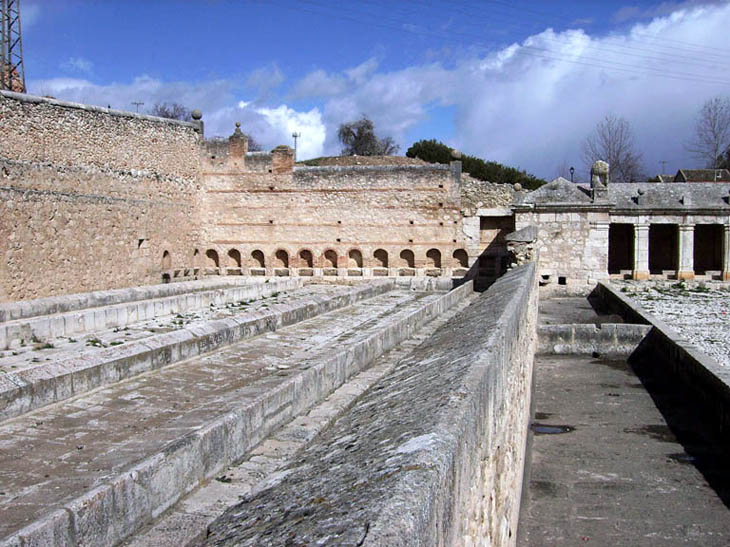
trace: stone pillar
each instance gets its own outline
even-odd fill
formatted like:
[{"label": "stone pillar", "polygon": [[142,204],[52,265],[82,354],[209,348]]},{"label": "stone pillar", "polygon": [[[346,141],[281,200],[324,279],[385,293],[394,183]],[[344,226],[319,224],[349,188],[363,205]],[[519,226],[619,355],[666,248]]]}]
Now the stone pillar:
[{"label": "stone pillar", "polygon": [[726,224],[723,226],[722,241],[722,281],[730,281],[730,224]]},{"label": "stone pillar", "polygon": [[638,280],[644,280],[649,279],[649,224],[634,224],[634,256],[633,279]]},{"label": "stone pillar", "polygon": [[694,279],[694,265],[693,261],[694,255],[694,225],[690,224],[681,224],[679,227],[679,254],[677,278],[680,280],[687,280]]}]

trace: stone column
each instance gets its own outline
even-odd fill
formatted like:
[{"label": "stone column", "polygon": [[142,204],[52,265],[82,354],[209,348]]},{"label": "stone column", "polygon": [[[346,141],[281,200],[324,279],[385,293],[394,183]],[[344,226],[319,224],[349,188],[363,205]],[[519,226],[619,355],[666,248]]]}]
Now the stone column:
[{"label": "stone column", "polygon": [[633,279],[638,280],[644,280],[649,279],[649,224],[634,224],[634,256]]},{"label": "stone column", "polygon": [[730,224],[726,224],[723,226],[722,241],[722,281],[730,281]]},{"label": "stone column", "polygon": [[694,225],[690,224],[681,224],[679,227],[679,265],[677,275],[678,280],[689,280],[694,279]]}]

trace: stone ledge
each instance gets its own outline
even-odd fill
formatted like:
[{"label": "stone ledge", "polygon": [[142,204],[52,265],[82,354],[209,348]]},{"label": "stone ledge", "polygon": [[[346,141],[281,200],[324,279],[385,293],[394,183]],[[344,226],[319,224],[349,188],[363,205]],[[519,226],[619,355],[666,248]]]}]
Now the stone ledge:
[{"label": "stone ledge", "polygon": [[640,325],[617,323],[604,323],[599,325],[585,324],[543,325],[538,328],[538,354],[576,354],[580,355],[593,354],[615,358],[627,358],[637,347],[652,328],[647,325]]},{"label": "stone ledge", "polygon": [[[61,337],[78,336],[116,327],[120,328],[141,321],[149,320],[159,316],[195,311],[211,304],[225,304],[239,300],[268,295],[275,292],[291,290],[301,286],[301,281],[288,280],[273,280],[269,283],[259,282],[239,284],[231,286],[214,286],[212,290],[207,290],[203,287],[195,287],[202,290],[189,291],[174,295],[127,301],[122,303],[33,317],[0,323],[0,350],[11,348],[22,340],[43,342]],[[66,297],[57,297],[51,300],[62,299]],[[102,295],[100,302],[106,300]],[[162,285],[157,287],[166,287],[171,285]]]},{"label": "stone ledge", "polygon": [[355,288],[350,292],[328,298],[311,298],[302,303],[278,306],[271,313],[255,312],[242,317],[210,321],[193,327],[155,336],[89,354],[76,356],[15,373],[8,373],[0,376],[0,420],[8,419],[88,391],[109,384],[192,357],[203,354],[252,336],[298,322],[315,315],[343,307],[363,299],[388,292],[394,283],[384,280]]},{"label": "stone ledge", "polygon": [[[181,438],[70,502],[63,507],[6,538],[1,545],[5,547],[17,547],[30,544],[65,545],[83,544],[112,545],[128,536],[144,523],[160,515],[199,483],[214,476],[232,462],[238,460],[276,428],[321,401],[383,353],[414,334],[419,328],[465,297],[472,289],[469,284],[436,299],[372,334],[343,348],[329,348],[314,359],[312,365],[252,399],[243,402],[239,408],[215,419]],[[381,282],[377,287],[392,286]]]},{"label": "stone ledge", "polygon": [[115,289],[82,293],[0,304],[0,323],[8,321],[80,310],[151,299],[230,287],[236,287],[267,282],[266,278],[255,278],[236,276],[232,276],[217,280],[202,280],[143,286],[121,289]]}]

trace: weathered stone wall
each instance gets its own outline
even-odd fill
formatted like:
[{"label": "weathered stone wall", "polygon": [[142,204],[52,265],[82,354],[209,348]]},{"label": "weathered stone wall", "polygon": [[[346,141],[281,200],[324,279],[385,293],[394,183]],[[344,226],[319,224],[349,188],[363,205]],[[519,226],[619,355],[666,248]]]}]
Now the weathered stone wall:
[{"label": "weathered stone wall", "polygon": [[189,266],[199,238],[200,225],[198,176],[200,137],[197,124],[176,122],[4,92],[0,97],[0,302],[160,282],[165,250],[165,269]]},{"label": "weathered stone wall", "polygon": [[539,273],[542,283],[553,283],[583,287],[586,292],[595,284],[595,279],[608,278],[608,232],[609,220],[608,211],[590,211],[565,207],[562,211],[557,209],[529,212],[515,212],[515,229],[519,230],[534,224],[538,229],[536,246],[539,256]]},{"label": "weathered stone wall", "polygon": [[[326,275],[369,275],[373,268],[382,270],[381,275],[398,274],[397,269],[407,269],[411,275],[450,275],[455,268],[464,271],[468,265],[454,257],[455,250],[465,251],[469,241],[463,230],[459,177],[449,166],[434,165],[326,167],[290,167],[291,150],[281,146],[269,154],[251,153],[242,156],[220,149],[220,143],[208,149],[203,163],[204,181],[205,238],[222,268],[264,269],[269,275],[278,269],[310,269]],[[263,268],[260,260],[251,255],[257,251],[263,255]],[[208,259],[208,267],[215,267],[215,259]]]}]

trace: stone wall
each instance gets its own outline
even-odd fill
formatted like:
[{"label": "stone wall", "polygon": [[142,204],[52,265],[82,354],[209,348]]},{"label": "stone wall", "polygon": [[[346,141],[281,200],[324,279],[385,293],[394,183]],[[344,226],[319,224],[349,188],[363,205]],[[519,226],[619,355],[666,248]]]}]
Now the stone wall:
[{"label": "stone wall", "polygon": [[302,275],[450,275],[457,269],[463,275],[468,267],[466,250],[469,240],[464,232],[459,180],[461,163],[456,162],[450,166],[433,165],[292,167],[293,151],[282,146],[269,153],[235,154],[233,136],[230,150],[218,143],[209,147],[203,161],[204,183],[205,238],[209,243],[208,267],[241,268],[247,273],[274,274],[278,271]]},{"label": "stone wall", "polygon": [[18,94],[3,92],[0,98],[0,302],[161,282],[162,269],[190,266],[199,237],[200,227],[198,176],[200,136],[198,124],[171,121]]},{"label": "stone wall", "polygon": [[608,278],[608,236],[609,216],[607,210],[590,211],[565,206],[562,210],[539,210],[532,212],[515,212],[515,229],[520,230],[532,225],[537,226],[537,239],[536,246],[539,256],[539,275],[543,284],[572,285],[587,292],[595,285],[595,279]]}]

